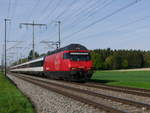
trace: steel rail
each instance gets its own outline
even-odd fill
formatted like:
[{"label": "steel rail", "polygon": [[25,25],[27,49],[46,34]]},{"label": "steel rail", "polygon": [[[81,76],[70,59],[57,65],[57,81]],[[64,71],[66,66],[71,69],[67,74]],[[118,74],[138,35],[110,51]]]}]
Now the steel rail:
[{"label": "steel rail", "polygon": [[139,107],[143,107],[147,109],[150,109],[150,104],[147,104],[140,102],[130,100],[116,97],[112,96],[105,95],[103,94],[97,93],[90,91],[82,89],[72,87],[64,85],[56,84],[58,83],[53,83],[49,81],[37,80],[38,79],[27,77],[30,79],[35,80],[41,82],[42,82],[53,85],[55,86],[64,88],[78,92],[80,92],[81,94],[81,92],[89,95],[98,97],[102,98],[107,99],[121,103],[124,103],[125,104],[134,106]]},{"label": "steel rail", "polygon": [[[129,113],[129,112],[117,109],[117,108],[112,107],[101,104],[91,100],[90,99],[79,96],[72,93],[66,92],[63,90],[60,89],[62,88],[66,88],[62,86],[61,87],[57,84],[58,86],[55,85],[50,83],[46,83],[45,81],[34,79],[29,78],[20,76],[18,76],[14,75],[17,77],[28,82],[32,83],[41,87],[55,92],[63,95],[74,99],[75,100],[82,102],[95,107],[103,110],[107,112],[114,113]],[[56,87],[58,88],[53,88],[52,86],[54,85]]]},{"label": "steel rail", "polygon": [[150,90],[148,89],[141,88],[137,88],[125,86],[118,86],[108,85],[100,83],[88,82],[90,83],[86,83],[84,84],[95,85],[99,85],[109,87],[118,88],[130,90],[134,90],[137,91],[150,93]]},{"label": "steel rail", "polygon": [[150,93],[148,92],[142,92],[138,91],[125,88],[124,88],[119,87],[121,88],[117,87],[112,86],[114,87],[106,85],[102,85],[98,84],[99,85],[93,84],[84,84],[84,86],[86,86],[96,88],[107,90],[115,91],[120,92],[126,93],[139,96],[150,97]]}]

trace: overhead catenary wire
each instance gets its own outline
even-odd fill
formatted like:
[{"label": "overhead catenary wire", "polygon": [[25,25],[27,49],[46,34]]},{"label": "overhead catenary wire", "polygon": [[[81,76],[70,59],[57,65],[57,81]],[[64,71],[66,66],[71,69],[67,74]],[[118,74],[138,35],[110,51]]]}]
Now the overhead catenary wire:
[{"label": "overhead catenary wire", "polygon": [[49,17],[51,17],[51,15],[55,13],[60,4],[61,4],[62,0],[58,0],[54,8],[50,11],[49,12],[47,16],[45,17],[48,21]]},{"label": "overhead catenary wire", "polygon": [[73,0],[61,13],[53,20],[56,20],[62,16],[68,11],[69,11],[72,6],[77,2],[77,0]]},{"label": "overhead catenary wire", "polygon": [[36,1],[35,6],[34,4],[31,10],[31,13],[29,13],[29,17],[28,15],[30,21],[30,19],[31,19],[34,13],[34,11],[39,4],[41,0],[37,0],[37,3]]},{"label": "overhead catenary wire", "polygon": [[[69,10],[77,1],[78,0],[74,0],[65,8],[64,9],[59,15],[58,14],[54,20],[56,21],[59,20],[60,17],[64,15],[68,10],[69,12]],[[55,22],[53,21],[52,21],[47,25],[53,25],[51,24]],[[50,30],[49,33],[53,32],[53,30]]]},{"label": "overhead catenary wire", "polygon": [[[33,6],[31,9],[31,11],[28,16],[29,17],[28,21],[29,20],[31,19],[33,14],[34,14],[34,11],[39,4],[41,0],[37,0],[37,1]],[[23,38],[26,37],[27,33],[23,33],[22,36]],[[15,19],[16,19],[16,18],[15,17]],[[23,32],[23,31],[22,30],[22,32]],[[20,37],[21,37],[21,36],[20,35]]]},{"label": "overhead catenary wire", "polygon": [[[77,14],[78,14],[84,11],[85,9],[86,11],[89,7],[93,7],[91,6],[96,3],[94,0],[94,2],[91,0],[87,0],[89,1],[85,2],[85,4],[83,4],[76,10],[78,11],[73,11],[76,13],[70,13],[72,14],[68,15],[63,19],[60,20],[64,21],[67,20],[65,21],[71,20],[69,19],[77,16]],[[84,7],[83,8],[83,6],[84,6]]]},{"label": "overhead catenary wire", "polygon": [[[63,14],[64,16],[63,17],[67,16],[65,15],[66,13],[65,11],[64,14],[59,13],[61,14],[60,18]],[[84,19],[81,19],[82,21],[87,18],[82,18]],[[58,17],[60,16],[58,15],[54,15]],[[94,14],[92,13],[93,14],[88,14],[90,15]],[[73,13],[76,14],[76,13],[77,12]],[[75,22],[74,26],[76,24]],[[81,22],[80,20],[79,23]],[[84,22],[86,23],[85,20]],[[86,17],[88,17],[87,15]],[[77,10],[78,10],[78,9],[77,8]],[[63,12],[63,11],[62,10],[62,12]],[[73,19],[74,19],[74,18],[73,17]],[[69,20],[69,22],[70,22],[70,21]],[[64,38],[65,40],[65,37]]]},{"label": "overhead catenary wire", "polygon": [[[95,4],[98,4],[96,3],[102,0],[96,0],[98,1],[93,0],[95,1],[89,0],[85,2],[82,4],[82,5],[75,9],[73,9],[71,10],[75,13],[70,13],[72,14],[67,15],[63,18],[61,18],[61,21],[64,22],[66,21],[70,26],[70,23],[68,22],[71,22],[75,19],[81,15],[79,14],[83,14],[83,12],[85,12],[89,10],[89,8],[95,7]],[[64,25],[67,26],[67,24]]]},{"label": "overhead catenary wire", "polygon": [[53,4],[54,0],[49,0],[49,1],[46,6],[47,7],[43,7],[45,8],[41,11],[41,15],[42,17],[44,13],[45,15],[45,13],[52,4]]},{"label": "overhead catenary wire", "polygon": [[[82,7],[82,6],[77,9],[79,10],[75,11],[76,12],[70,15],[67,15],[67,17],[71,17],[72,15],[72,17],[76,16],[82,12],[83,11],[85,11],[89,9],[90,8],[96,6],[94,5],[98,3],[94,1],[93,3],[91,0],[90,0],[85,4],[86,6],[87,7]],[[47,25],[53,25],[51,24],[55,21],[50,21],[52,22]],[[72,1],[71,5],[72,3],[72,6],[75,2],[76,1]],[[54,19],[56,20],[58,16],[63,15],[61,14],[59,15]],[[65,19],[61,18],[62,23]],[[52,30],[50,30],[50,33],[54,31]],[[68,7],[69,10],[71,7]],[[100,0],[96,0],[98,1]],[[81,11],[80,12],[80,10],[81,10]],[[64,13],[63,12],[63,14],[64,14]],[[76,15],[76,13],[77,13],[77,14]],[[65,18],[66,18],[66,17],[65,16]],[[68,20],[68,19],[67,18],[67,20]]]},{"label": "overhead catenary wire", "polygon": [[18,0],[13,0],[15,1],[14,4],[14,10],[11,17],[12,19],[14,15],[15,15],[17,7],[18,7]]},{"label": "overhead catenary wire", "polygon": [[[93,2],[91,4],[87,5],[87,7],[80,9],[82,10],[78,10],[78,12],[73,15],[72,14],[72,18],[70,15],[69,18],[64,19],[64,21],[69,21],[71,22],[66,22],[69,24],[65,24],[65,25],[63,29],[67,28],[65,27],[70,27],[71,26],[72,28],[72,24],[75,25],[77,24],[75,23],[76,21],[81,24],[80,22],[82,21],[78,21],[83,17],[84,19],[87,13],[88,15],[90,11],[95,9],[97,6],[100,7],[99,3],[103,0],[98,0]],[[85,16],[83,16],[81,18],[81,14]],[[104,1],[103,3],[107,2],[108,1]]]},{"label": "overhead catenary wire", "polygon": [[143,17],[130,22],[119,26],[115,29],[118,29],[124,27],[129,26],[136,23],[144,20],[150,18],[150,15]]},{"label": "overhead catenary wire", "polygon": [[[98,9],[98,12],[103,9],[110,5],[113,1],[113,0],[109,1],[108,3],[105,1],[101,3],[101,5],[98,4],[98,3],[96,4],[98,5],[91,9],[93,10],[97,10],[95,11],[92,13],[90,13],[90,9],[86,14],[84,14],[83,18],[80,19],[80,21],[78,21],[80,17],[74,19],[74,22],[73,20],[71,24],[68,25],[70,26],[64,26],[63,30],[64,29],[66,28],[67,30],[68,27],[72,27],[71,28],[81,24],[84,22],[85,24],[87,20],[88,21],[89,18],[93,16],[97,13],[97,11]],[[102,5],[102,7],[99,6],[101,6]]]},{"label": "overhead catenary wire", "polygon": [[101,18],[100,18],[93,22],[82,28],[77,31],[70,34],[63,38],[63,41],[69,38],[72,38],[72,36],[83,31],[96,24],[102,21],[103,21],[108,18],[126,9],[136,4],[142,0],[136,0],[132,2],[131,2],[128,4],[120,8],[105,16]]},{"label": "overhead catenary wire", "polygon": [[[47,5],[46,4],[46,8],[45,6],[44,9],[42,11],[40,16],[38,20],[40,20],[47,19],[45,20],[49,19],[47,18],[49,14],[50,17],[50,14],[54,13],[51,11],[53,10],[54,10],[59,6],[56,6],[60,3],[58,2],[62,0],[58,0],[57,2],[54,2],[55,1],[53,0],[53,3],[52,1],[49,1]],[[55,7],[51,10],[49,8],[53,7]],[[47,13],[48,11],[48,14]]]},{"label": "overhead catenary wire", "polygon": [[9,0],[8,3],[8,11],[7,18],[9,18],[11,6],[11,0]]},{"label": "overhead catenary wire", "polygon": [[[137,19],[132,21],[125,24],[120,25],[116,27],[114,27],[107,31],[107,32],[111,32],[115,30],[120,29],[125,27],[130,26],[138,22],[143,21],[150,18],[150,15],[146,16],[143,16],[145,17],[139,18]],[[89,39],[95,37],[100,36],[101,33],[96,33],[98,34],[93,34],[89,36],[81,37],[83,38],[80,37],[75,39],[75,40],[79,40],[80,38],[80,40],[83,39]],[[134,30],[134,31],[138,31],[136,30],[138,29]],[[66,41],[71,41],[69,40],[68,40]],[[144,25],[144,27],[145,27],[145,26]]]},{"label": "overhead catenary wire", "polygon": [[[85,2],[85,5],[86,7],[83,7],[83,5],[81,5],[77,10],[77,11],[74,11],[75,13],[74,13],[73,14],[71,13],[71,15],[66,15],[70,17],[72,16],[75,16],[83,12],[82,11],[85,11],[88,10],[89,8],[91,8],[91,7],[95,7],[95,4],[97,4],[97,2],[99,2],[100,0],[97,0],[97,1],[91,1],[91,0],[89,0],[88,2]],[[58,17],[63,16],[65,13],[68,12],[70,8],[71,9],[72,7],[71,6],[73,6],[73,4],[75,4],[77,2],[74,0],[70,3],[70,6],[67,7],[65,8],[64,11],[62,11],[62,13],[61,13],[56,16],[56,18],[54,20],[57,20]],[[52,25],[52,24],[54,21],[52,21],[48,24],[50,29],[50,25]],[[53,32],[53,29],[52,30],[49,30],[50,31],[49,34],[52,32]],[[63,18],[60,19],[63,22],[62,20],[64,20]],[[66,16],[65,16],[66,19]],[[67,10],[68,9],[68,11]],[[82,10],[80,11],[80,10]],[[101,0],[102,1],[102,0]]]}]

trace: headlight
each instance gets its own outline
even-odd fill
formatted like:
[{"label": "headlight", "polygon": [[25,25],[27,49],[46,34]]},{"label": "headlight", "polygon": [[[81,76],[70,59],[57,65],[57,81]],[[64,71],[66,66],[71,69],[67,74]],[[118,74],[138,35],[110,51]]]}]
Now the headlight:
[{"label": "headlight", "polygon": [[77,70],[79,68],[73,68],[72,66],[71,70]]}]

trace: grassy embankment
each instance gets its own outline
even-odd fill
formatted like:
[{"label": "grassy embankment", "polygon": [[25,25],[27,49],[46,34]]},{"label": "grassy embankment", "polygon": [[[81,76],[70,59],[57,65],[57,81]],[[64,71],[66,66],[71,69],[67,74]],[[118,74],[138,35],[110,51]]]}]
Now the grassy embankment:
[{"label": "grassy embankment", "polygon": [[150,71],[121,71],[123,72],[117,71],[96,71],[92,77],[92,80],[103,83],[111,85],[127,86],[132,87],[141,88],[150,89]]},{"label": "grassy embankment", "polygon": [[26,97],[13,85],[10,81],[6,79],[4,75],[3,76],[1,72],[0,75],[0,113],[35,113],[35,110],[34,110],[32,105]]}]

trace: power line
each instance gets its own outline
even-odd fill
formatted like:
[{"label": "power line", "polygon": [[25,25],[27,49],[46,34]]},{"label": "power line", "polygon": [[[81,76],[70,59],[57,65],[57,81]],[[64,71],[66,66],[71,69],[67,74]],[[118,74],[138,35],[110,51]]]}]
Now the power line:
[{"label": "power line", "polygon": [[[85,4],[82,4],[81,7],[79,7],[77,11],[73,11],[76,13],[70,13],[72,14],[65,17],[67,18],[62,19],[62,21],[67,20],[70,18],[75,17],[76,17],[76,15],[84,11],[85,9],[86,11],[89,7],[93,7],[91,6],[96,2],[92,2],[92,0],[87,0],[89,1],[85,2]],[[84,7],[83,8],[83,6],[84,6]]]},{"label": "power line", "polygon": [[[76,1],[77,3],[77,0],[73,0],[68,6],[69,7],[67,7],[53,20],[58,20],[58,18],[59,18],[65,14],[65,12],[69,11],[69,10],[73,5]],[[52,20],[48,25],[50,25],[54,22]],[[51,31],[49,33],[53,31],[51,29]]]},{"label": "power line", "polygon": [[[92,13],[90,13],[90,10],[83,16],[85,18],[81,19],[81,21],[77,21],[80,20],[77,18],[70,24],[71,26],[68,26],[68,27],[71,27],[71,28],[82,23],[81,21],[83,21],[84,23],[86,23],[86,21],[88,20],[88,18],[92,17],[94,15],[97,13],[97,10],[95,12]],[[106,1],[103,2],[103,1],[101,5],[104,5],[101,8],[100,5],[98,3],[96,3],[97,4],[97,7],[91,8],[93,11],[94,9],[98,9],[98,13],[101,9],[103,9],[109,5],[113,2],[113,0],[110,1],[107,4]],[[65,29],[65,27],[63,29]],[[86,15],[88,15],[86,16]],[[106,3],[106,4],[105,4]],[[82,13],[82,12],[81,12]],[[79,15],[79,14],[78,14]],[[66,26],[67,27],[67,26]]]},{"label": "power line", "polygon": [[[50,41],[41,41],[40,43],[46,44],[49,48],[56,49],[58,48],[58,42]],[[52,46],[54,46],[55,44],[56,48]]]},{"label": "power line", "polygon": [[[62,13],[59,14],[54,20],[54,21],[52,21],[48,25],[51,25],[55,20],[57,20],[57,18],[61,17],[62,15],[64,15],[67,11],[69,11],[70,8],[72,8],[72,6],[77,2],[77,0],[73,0],[68,7],[65,8],[65,9],[62,11]],[[90,0],[88,2],[86,2],[85,6],[88,6],[88,8],[94,4],[96,4],[96,2],[93,2]],[[87,8],[85,8],[81,6],[80,8],[78,8],[78,11],[80,13],[80,9],[83,9],[86,10]],[[49,33],[52,32],[53,30],[50,30],[50,32]],[[72,14],[71,15],[68,15],[70,17]],[[89,4],[89,5],[86,4]],[[55,9],[56,7],[54,8]],[[77,12],[77,11],[74,11]],[[74,13],[73,14],[74,15]],[[62,20],[62,18],[61,19]],[[99,0],[98,0],[99,1]],[[56,3],[57,4],[57,3]],[[90,3],[90,4],[89,4]],[[92,4],[91,4],[92,3]],[[57,5],[56,5],[57,6]]]},{"label": "power line", "polygon": [[69,38],[73,38],[71,36],[83,31],[96,24],[102,21],[103,21],[108,18],[126,9],[132,6],[142,0],[136,0],[120,8],[105,16],[95,21],[84,27],[77,31],[72,33],[69,35],[65,37],[64,36],[64,40],[65,40]]},{"label": "power line", "polygon": [[53,2],[55,1],[53,0],[52,1],[50,0],[49,1],[47,5],[42,11],[41,15],[45,13],[52,3]]},{"label": "power line", "polygon": [[[75,13],[72,13],[66,16],[62,19],[61,17],[61,19],[64,23],[66,20],[68,24],[69,21],[72,21],[77,18],[78,15],[79,17],[79,14],[84,12],[88,10],[90,8],[94,6],[94,8],[96,3],[97,3],[97,1],[95,2],[95,0],[94,1],[90,0],[89,0],[84,3],[86,4],[82,4],[81,7],[80,5],[78,9],[77,7],[77,10],[72,9],[72,11]],[[65,25],[67,25],[66,23]],[[99,1],[101,0],[98,0]],[[84,6],[84,7],[83,8],[83,6]]]},{"label": "power line", "polygon": [[19,6],[17,6],[18,4],[18,0],[15,0],[14,6],[14,10],[12,15],[11,17],[12,19],[14,14],[15,15],[17,7]]},{"label": "power line", "polygon": [[63,13],[61,13],[54,19],[56,20],[60,17],[65,14],[65,12],[69,11],[69,10],[77,1],[78,0],[74,0],[68,5],[69,6],[65,8],[62,12]]},{"label": "power line", "polygon": [[[61,47],[61,34],[60,29],[61,21],[56,21],[54,22],[58,24],[58,40],[59,41],[55,42],[56,48],[57,46],[57,49]],[[51,44],[53,42],[51,41],[50,41]],[[43,41],[42,42],[43,44]],[[44,43],[45,43],[45,42],[44,41]],[[47,42],[46,41],[46,43],[47,43]],[[49,43],[49,42],[48,42],[48,43]]]},{"label": "power line", "polygon": [[33,7],[32,8],[31,12],[28,17],[31,17],[29,18],[30,20],[33,15],[35,13],[33,12],[36,8],[40,2],[40,0],[37,0],[37,1]]},{"label": "power line", "polygon": [[[113,31],[117,29],[123,28],[128,26],[132,26],[131,25],[144,20],[150,18],[150,15],[143,17],[132,21],[125,24],[120,25],[117,27],[112,28],[108,31],[106,32],[110,32]],[[77,40],[82,39],[87,39],[93,37],[99,36],[101,33],[97,33],[99,34],[95,34],[93,35],[80,38],[77,38]],[[69,41],[68,39],[67,41]],[[137,29],[136,28],[136,30],[137,30]],[[135,31],[135,30],[134,29],[134,31]]]},{"label": "power line", "polygon": [[[81,7],[80,9],[82,10],[78,10],[78,13],[74,15],[70,15],[70,16],[74,16],[75,17],[71,20],[75,20],[71,23],[71,27],[72,29],[73,27],[78,25],[82,23],[82,22],[78,20],[82,18],[77,16],[81,15],[79,14],[83,14],[83,12],[86,12],[84,15],[82,20],[86,20],[84,21],[83,21],[85,24],[88,19],[86,18],[88,18],[96,13],[96,12],[91,13],[90,14],[91,10],[97,9],[101,10],[99,9],[103,9],[110,4],[111,4],[111,3],[113,0],[108,1],[108,4],[106,0],[103,1],[101,0],[97,0],[96,2],[90,2],[92,1],[86,2],[91,4],[85,6],[88,6],[85,8]],[[61,29],[68,29],[65,27],[70,27],[70,26],[66,26]],[[103,5],[103,7],[99,7],[102,5]],[[103,3],[99,2],[100,1],[102,1],[102,2]],[[67,20],[64,21],[67,21],[68,20],[69,22],[68,18]],[[76,10],[75,12],[77,12]]]},{"label": "power line", "polygon": [[117,29],[128,26],[133,24],[144,20],[150,18],[150,14],[149,16],[146,16],[139,19],[137,19],[126,24],[121,25],[116,28]]},{"label": "power line", "polygon": [[11,0],[9,0],[8,3],[8,13],[7,18],[9,18],[11,5]]},{"label": "power line", "polygon": [[[90,6],[86,8],[81,11],[77,14],[74,16],[77,17],[82,14],[84,13],[82,12],[87,12],[83,15],[90,14],[90,11],[100,7],[100,5],[102,5],[106,3],[107,1],[106,0],[101,3],[99,2],[103,0],[97,0],[97,1],[90,5],[88,5]],[[75,19],[77,20],[76,17]]]},{"label": "power line", "polygon": [[62,1],[63,0],[58,0],[54,8],[50,11],[49,10],[50,13],[45,17],[48,21],[48,19],[52,14],[53,13],[54,14],[57,8],[58,6],[59,8],[59,6]]},{"label": "power line", "polygon": [[[79,10],[83,9],[83,11],[88,9],[88,8],[94,4],[96,4],[96,2],[93,2],[90,0],[87,2],[86,3],[85,5],[89,7],[83,8],[85,7],[82,7],[78,8],[78,12],[77,14],[81,12],[83,12]],[[73,1],[70,3],[70,7],[65,7],[67,8],[66,9],[68,8],[68,11],[71,7],[71,5],[72,5],[77,1]],[[64,11],[65,11],[64,9],[63,13],[62,13],[55,18],[55,20],[58,20],[56,19],[65,13]],[[75,16],[74,14],[76,14],[74,13],[70,15],[68,15],[68,17]],[[48,24],[50,25],[54,22],[52,21]],[[51,29],[51,31],[49,33],[53,31]],[[86,4],[88,3],[89,5]],[[76,12],[77,12],[77,11],[73,11]],[[63,20],[65,20],[64,18]],[[92,4],[91,5],[91,3],[92,3]],[[62,21],[62,18],[61,19]]]},{"label": "power line", "polygon": [[[12,13],[10,14],[10,18],[12,19],[13,18],[13,16],[15,13],[16,12],[16,8],[17,6],[16,5],[17,5],[17,0],[14,0],[14,2],[12,1]],[[12,23],[10,23],[9,31],[8,31],[9,34],[8,35],[9,38],[10,36],[13,37],[13,34],[12,34]],[[14,8],[13,8],[13,4],[14,4]],[[11,2],[10,3],[11,4]],[[10,0],[11,1],[11,0]],[[14,9],[14,10],[13,10]],[[12,15],[11,14],[12,14]]]},{"label": "power line", "polygon": [[41,26],[39,27],[43,26],[47,26],[46,27],[48,26],[45,24],[35,24],[33,20],[33,23],[20,23],[20,27],[23,25],[28,26],[32,26],[32,32],[33,38],[32,36],[33,40],[33,60],[35,57],[35,36],[34,32],[36,32],[34,30],[36,26]]}]

